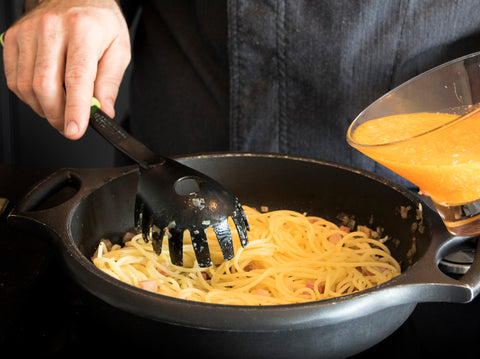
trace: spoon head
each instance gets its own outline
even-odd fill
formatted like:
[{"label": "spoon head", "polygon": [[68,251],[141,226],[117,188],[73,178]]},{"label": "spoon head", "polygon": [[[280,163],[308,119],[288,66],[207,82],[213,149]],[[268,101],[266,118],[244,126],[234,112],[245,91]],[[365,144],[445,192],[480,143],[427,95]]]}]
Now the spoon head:
[{"label": "spoon head", "polygon": [[169,250],[172,264],[183,266],[183,234],[187,229],[190,233],[198,263],[202,267],[207,267],[212,265],[206,234],[208,227],[212,228],[216,235],[225,260],[233,258],[234,252],[232,235],[227,219],[231,217],[236,226],[242,246],[246,246],[248,242],[247,232],[249,228],[247,218],[237,198],[217,182],[209,177],[173,160],[168,159],[164,163],[142,171],[139,182],[136,201],[135,220],[145,239],[152,241],[154,250],[158,255],[161,251],[164,235],[168,232]]}]

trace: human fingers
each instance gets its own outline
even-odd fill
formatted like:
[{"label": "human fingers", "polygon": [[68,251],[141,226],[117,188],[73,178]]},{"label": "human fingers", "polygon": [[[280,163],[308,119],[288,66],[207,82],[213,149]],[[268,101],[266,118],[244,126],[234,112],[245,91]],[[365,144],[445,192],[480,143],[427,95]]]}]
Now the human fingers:
[{"label": "human fingers", "polygon": [[8,88],[18,96],[22,101],[26,103],[38,114],[43,117],[43,111],[36,97],[32,86],[35,60],[35,56],[37,49],[37,43],[32,28],[21,27],[12,30],[8,30],[4,38],[4,47],[3,51],[4,61],[4,69]]},{"label": "human fingers", "polygon": [[94,86],[94,96],[101,102],[103,111],[111,117],[115,115],[114,105],[124,73],[130,61],[130,47],[129,36],[117,37],[105,52],[100,60],[98,65],[97,74]]},{"label": "human fingers", "polygon": [[92,23],[88,17],[72,15],[66,59],[65,76],[66,99],[65,106],[65,137],[72,139],[77,139],[85,132],[89,119],[91,98],[95,93],[107,113],[113,115],[113,106],[123,74],[130,59],[130,42],[128,28],[125,20],[118,7],[108,13],[108,16],[99,21]]},{"label": "human fingers", "polygon": [[45,25],[40,28],[41,33],[38,39],[37,53],[34,67],[33,82],[32,86],[45,117],[52,126],[62,133],[64,130],[64,119],[65,93],[63,84],[64,80],[66,45],[62,30],[61,18],[55,18],[45,22]]},{"label": "human fingers", "polygon": [[66,95],[65,106],[65,127],[64,134],[67,138],[74,139],[80,138],[84,133],[87,127],[89,118],[91,99],[93,95],[94,83],[96,77],[98,60],[100,56],[102,46],[97,37],[83,26],[77,26],[72,29],[67,46],[67,52],[64,78]]}]

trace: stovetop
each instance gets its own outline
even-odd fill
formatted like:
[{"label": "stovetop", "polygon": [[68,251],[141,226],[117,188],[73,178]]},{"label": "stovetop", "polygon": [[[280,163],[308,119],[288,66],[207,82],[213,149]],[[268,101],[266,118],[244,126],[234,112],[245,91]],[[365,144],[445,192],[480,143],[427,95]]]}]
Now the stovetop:
[{"label": "stovetop", "polygon": [[[54,246],[47,241],[7,228],[4,213],[0,218],[0,352],[4,358],[24,354],[34,354],[38,357],[66,357],[70,355],[126,355],[142,349],[137,347],[135,342],[121,342],[98,321],[88,305],[82,300],[81,289],[64,271],[62,266],[57,259]],[[420,303],[406,322],[385,340],[353,358],[370,358],[374,357],[397,358],[408,356],[410,358],[443,358],[453,354],[458,358],[480,358],[480,345],[478,339],[480,332],[480,297],[470,303],[464,304],[434,303]],[[29,186],[50,173],[52,169],[19,167],[0,165],[0,197],[8,198],[12,205],[16,203]]]}]

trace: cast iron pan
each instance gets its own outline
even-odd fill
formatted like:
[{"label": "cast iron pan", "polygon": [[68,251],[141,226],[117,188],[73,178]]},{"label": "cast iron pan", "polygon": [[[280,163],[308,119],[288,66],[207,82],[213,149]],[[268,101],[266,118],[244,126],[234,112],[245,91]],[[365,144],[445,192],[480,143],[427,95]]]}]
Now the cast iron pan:
[{"label": "cast iron pan", "polygon": [[[402,274],[389,282],[371,289],[339,298],[303,304],[257,307],[217,305],[180,300],[144,291],[116,280],[97,269],[90,260],[100,238],[106,237],[119,241],[125,231],[133,227],[133,212],[139,171],[136,166],[108,169],[61,169],[35,186],[9,216],[9,222],[19,228],[45,234],[54,241],[66,267],[74,280],[80,284],[102,323],[125,334],[135,345],[174,350],[175,356],[283,358],[300,357],[304,358],[345,357],[359,352],[376,344],[397,329],[408,318],[418,302],[470,302],[480,291],[480,261],[476,259],[465,276],[457,280],[442,273],[438,268],[439,261],[471,238],[450,237],[436,213],[411,192],[387,180],[373,174],[332,163],[312,159],[266,154],[233,154],[223,153],[179,158],[182,162],[214,178],[238,196],[242,203],[252,206],[268,206],[271,210],[284,208],[315,214],[337,222],[340,215],[354,216],[357,223],[382,227],[392,238],[388,243],[396,259],[402,264]],[[402,207],[412,207],[405,219],[401,214]],[[422,219],[418,218],[416,210],[422,207]]]}]

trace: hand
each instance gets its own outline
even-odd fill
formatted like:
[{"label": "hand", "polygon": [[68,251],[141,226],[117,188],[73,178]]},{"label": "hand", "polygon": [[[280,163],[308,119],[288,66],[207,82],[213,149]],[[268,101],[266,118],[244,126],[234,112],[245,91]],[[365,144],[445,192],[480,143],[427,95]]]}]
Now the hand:
[{"label": "hand", "polygon": [[119,7],[114,0],[46,0],[16,22],[5,34],[4,58],[5,72],[8,86],[20,99],[26,103],[39,115],[47,119],[49,123],[69,139],[79,139],[84,133],[88,124],[92,96],[96,97],[102,105],[102,110],[114,118],[114,104],[123,75],[131,57],[128,27]]}]

